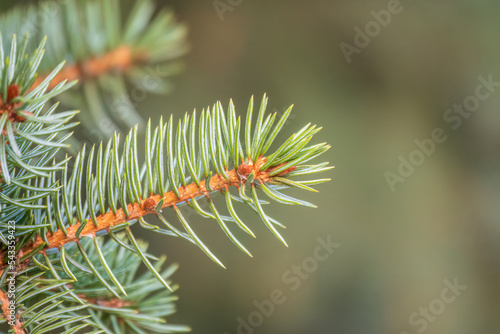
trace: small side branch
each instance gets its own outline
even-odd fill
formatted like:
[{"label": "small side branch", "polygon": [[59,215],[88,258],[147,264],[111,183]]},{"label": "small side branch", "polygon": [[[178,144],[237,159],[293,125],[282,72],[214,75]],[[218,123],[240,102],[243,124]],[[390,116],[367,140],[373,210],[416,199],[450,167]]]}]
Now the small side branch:
[{"label": "small side branch", "polygon": [[[95,57],[84,61],[66,66],[62,71],[58,73],[50,83],[48,87],[49,90],[57,86],[61,82],[65,80],[71,81],[84,78],[95,78],[105,73],[115,71],[124,72],[134,64],[132,63],[144,61],[145,56],[134,57],[132,50],[129,46],[123,45],[99,57]],[[33,85],[34,88],[41,84],[46,77],[46,75],[42,75],[38,77]]]},{"label": "small side branch", "polygon": [[[156,206],[162,198],[164,201],[161,208],[173,206],[199,196],[206,196],[210,193],[205,186],[205,180],[202,180],[199,186],[194,183],[179,188],[180,197],[177,196],[174,191],[169,191],[162,196],[158,194],[142,200],[141,203],[132,203],[127,205],[128,217],[122,207],[114,214],[111,210],[96,217],[96,225],[90,219],[80,233],[80,239],[76,236],[78,230],[81,225],[81,221],[67,228],[66,227],[67,235],[59,229],[53,233],[46,235],[47,245],[38,251],[39,253],[51,248],[59,248],[70,242],[75,242],[84,237],[93,237],[100,231],[108,230],[114,226],[142,217],[155,212]],[[239,186],[247,181],[245,175],[241,175],[238,168],[227,172],[229,179],[217,174],[210,179],[210,188],[214,191],[221,191],[226,189],[231,186]],[[247,165],[241,164],[249,167],[255,176],[254,180],[264,183],[271,181],[273,177],[268,176],[272,169],[261,171],[259,169],[265,161],[266,157],[261,157],[255,164]],[[37,239],[20,250],[23,254],[28,254],[45,242],[39,235]],[[0,269],[5,269],[7,264],[2,262]],[[1,252],[0,258],[5,259],[5,252]]]}]

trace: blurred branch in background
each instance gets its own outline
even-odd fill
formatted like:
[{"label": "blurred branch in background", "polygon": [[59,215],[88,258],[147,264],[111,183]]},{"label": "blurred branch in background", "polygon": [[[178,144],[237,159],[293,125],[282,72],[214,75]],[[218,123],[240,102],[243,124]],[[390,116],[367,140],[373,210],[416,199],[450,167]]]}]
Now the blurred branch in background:
[{"label": "blurred branch in background", "polygon": [[[97,137],[92,140],[110,138],[116,130],[129,128],[143,121],[136,108],[145,95],[152,93],[164,94],[169,92],[171,88],[167,79],[182,69],[179,59],[187,50],[185,38],[186,34],[186,27],[176,22],[173,12],[167,9],[156,12],[156,4],[149,0],[135,2],[132,8],[121,9],[122,4],[119,0],[89,1],[56,1],[52,0],[29,5],[20,4],[4,13],[0,19],[0,29],[5,37],[14,34],[23,35],[30,31],[31,41],[29,46],[46,35],[50,36],[36,85],[46,77],[47,71],[63,60],[67,60],[67,66],[51,83],[50,88],[65,80],[79,79],[78,87],[61,97],[62,103],[71,108],[77,108],[83,110],[79,117],[86,129]],[[78,141],[72,144],[78,147]]]}]

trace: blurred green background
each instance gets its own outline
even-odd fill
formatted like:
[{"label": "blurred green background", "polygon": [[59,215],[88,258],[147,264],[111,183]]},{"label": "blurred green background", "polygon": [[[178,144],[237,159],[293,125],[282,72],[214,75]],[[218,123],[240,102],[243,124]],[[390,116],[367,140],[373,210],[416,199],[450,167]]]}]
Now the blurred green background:
[{"label": "blurred green background", "polygon": [[[371,11],[387,10],[390,1],[347,0],[329,1],[219,1],[232,8],[221,14],[210,1],[158,1],[159,5],[174,8],[180,20],[189,27],[190,52],[185,58],[185,71],[174,79],[174,91],[168,97],[150,96],[137,106],[144,117],[158,120],[161,115],[181,116],[185,111],[200,110],[220,99],[225,106],[232,97],[239,113],[244,114],[250,95],[260,99],[265,91],[269,97],[268,110],[282,111],[294,103],[294,113],[281,138],[310,122],[323,127],[316,140],[329,142],[333,148],[317,161],[329,161],[337,167],[323,176],[334,180],[318,187],[319,194],[300,194],[303,198],[319,205],[319,209],[273,206],[269,213],[289,227],[284,233],[290,247],[284,248],[251,211],[246,217],[259,238],[243,239],[255,258],[248,258],[235,247],[214,224],[192,215],[190,220],[228,269],[219,268],[194,246],[180,240],[160,238],[146,232],[141,235],[152,241],[154,254],[168,253],[169,261],[181,264],[175,279],[180,283],[178,312],[170,321],[192,325],[194,333],[246,333],[432,334],[499,333],[500,223],[500,90],[481,102],[479,107],[455,130],[442,118],[446,111],[475,93],[479,76],[500,81],[499,2],[481,0],[471,1],[401,1],[401,11],[348,62],[339,47],[342,42],[354,45],[355,30],[374,20]],[[435,128],[443,129],[447,137],[403,183],[396,183],[393,192],[386,179],[385,172],[397,173],[400,155],[406,159],[419,148],[414,141],[428,139]],[[341,245],[292,291],[282,277],[294,266],[313,256],[320,236]],[[238,330],[239,318],[255,317],[255,301],[268,300],[275,289],[282,290],[287,300],[250,330]],[[442,295],[446,280],[452,283],[456,280],[467,288],[450,303],[443,302],[452,292]]]}]

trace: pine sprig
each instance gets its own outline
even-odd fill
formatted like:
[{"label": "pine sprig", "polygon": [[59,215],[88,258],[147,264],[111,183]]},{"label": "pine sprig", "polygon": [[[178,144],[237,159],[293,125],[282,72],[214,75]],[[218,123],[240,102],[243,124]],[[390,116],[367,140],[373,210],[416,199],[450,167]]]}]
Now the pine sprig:
[{"label": "pine sprig", "polygon": [[[215,262],[222,264],[196,233],[185,217],[179,207],[186,204],[196,213],[206,218],[214,219],[228,237],[236,246],[249,255],[251,254],[230,230],[234,226],[241,228],[249,234],[254,235],[237,214],[233,201],[244,202],[257,213],[271,232],[286,245],[285,241],[278,230],[282,225],[263,211],[264,202],[258,199],[257,188],[262,188],[271,199],[284,204],[314,206],[308,203],[280,193],[279,188],[294,187],[315,191],[307,185],[329,180],[295,181],[286,176],[294,172],[304,175],[328,169],[325,164],[311,166],[303,164],[328,150],[329,146],[325,144],[307,145],[319,128],[307,125],[284,142],[274,153],[264,156],[272,145],[290,113],[291,108],[281,117],[276,126],[272,127],[276,114],[265,116],[267,99],[264,95],[255,125],[252,125],[253,97],[250,103],[245,124],[244,144],[240,138],[241,118],[236,116],[234,105],[230,101],[229,112],[225,113],[220,103],[202,112],[200,117],[186,115],[178,124],[175,132],[173,118],[152,130],[149,123],[146,132],[145,155],[143,162],[139,163],[137,127],[130,131],[121,150],[119,135],[109,141],[105,147],[102,143],[97,150],[93,147],[87,157],[85,149],[77,156],[71,176],[66,168],[60,181],[62,188],[48,198],[49,208],[40,219],[50,225],[32,231],[31,238],[22,248],[23,253],[29,255],[79,240],[84,237],[94,237],[111,229],[117,230],[127,227],[127,233],[133,244],[134,238],[128,225],[137,221],[145,228],[161,234],[174,235],[195,243]],[[221,215],[211,196],[214,192],[224,192],[229,216]],[[177,228],[162,215],[161,209],[171,207],[175,213],[182,227]],[[164,227],[146,223],[144,217],[151,214],[157,216]],[[143,256],[144,263],[154,272],[146,257]],[[57,179],[58,173],[54,171],[51,179]],[[233,185],[238,192],[230,194]]]},{"label": "pine sprig", "polygon": [[[173,333],[190,331],[187,326],[177,325],[168,323],[165,318],[174,313],[176,297],[162,285],[154,275],[149,271],[139,274],[141,259],[136,253],[130,251],[126,246],[131,246],[123,233],[114,234],[114,238],[104,242],[102,238],[96,239],[84,238],[80,246],[68,245],[64,255],[56,254],[50,257],[55,263],[52,268],[57,272],[61,272],[60,278],[70,280],[72,276],[78,277],[78,281],[73,282],[70,287],[74,295],[66,294],[62,297],[66,307],[74,307],[81,304],[72,296],[77,295],[87,308],[73,312],[74,316],[91,315],[88,321],[94,328],[98,328],[109,334],[137,332],[158,333]],[[148,255],[155,262],[154,267],[160,274],[163,280],[169,283],[173,290],[177,289],[178,285],[172,285],[170,278],[177,268],[175,264],[162,269],[166,259],[164,256],[158,259]],[[101,277],[105,277],[107,283],[113,284],[110,273],[115,273],[120,279],[120,289],[114,288],[112,292],[102,285],[100,280],[93,274],[95,269]],[[141,252],[146,254],[147,244],[141,241],[137,243]],[[94,268],[92,269],[83,257],[80,249],[84,250],[85,254]],[[107,263],[103,262],[103,258],[113,259]],[[64,258],[68,261],[57,261]],[[126,291],[123,295],[120,290]],[[114,241],[120,240],[121,244]]]},{"label": "pine sprig", "polygon": [[[22,271],[16,277],[16,296],[12,301],[16,306],[16,333],[44,333],[51,330],[62,332],[75,333],[84,328],[90,327],[96,329],[95,333],[125,333],[146,331],[150,333],[177,333],[190,331],[189,327],[168,323],[165,318],[174,313],[176,297],[162,285],[150,271],[138,275],[141,262],[140,257],[126,249],[127,242],[123,233],[114,235],[121,244],[111,240],[105,242],[101,240],[86,238],[78,245],[74,244],[61,248],[61,252],[48,255],[39,254],[33,258],[36,265]],[[95,276],[89,266],[78,264],[85,261],[80,250],[82,250],[98,274],[106,278],[106,282],[112,282],[108,275],[110,270],[118,275],[127,294],[120,296],[110,292]],[[155,268],[166,282],[178,267],[173,265],[161,270],[166,258],[155,259]],[[11,302],[1,291],[0,298],[3,308],[8,308]],[[109,267],[99,264],[103,256],[114,259],[109,262]],[[139,241],[139,247],[145,254],[148,244]],[[99,243],[99,248],[95,248],[95,242]],[[177,285],[172,285],[173,290],[177,289]],[[0,319],[4,323],[7,319]]]},{"label": "pine sprig", "polygon": [[[0,319],[0,323],[9,322],[15,334],[22,334],[26,333],[37,334],[45,333],[69,325],[74,326],[85,319],[91,317],[88,315],[76,317],[71,316],[72,312],[86,308],[88,305],[82,304],[72,307],[62,307],[63,300],[61,299],[68,291],[59,292],[60,287],[72,282],[71,280],[57,279],[48,279],[43,277],[44,272],[36,269],[36,267],[24,270],[14,277],[7,278],[6,271],[3,272],[0,282],[1,287],[8,281],[8,285],[15,285],[9,292],[8,298],[1,292],[2,296],[0,300],[2,303],[2,308],[8,308],[14,304],[13,313],[4,310],[4,317]],[[9,316],[15,316],[15,321],[9,318]],[[11,292],[14,294],[14,298],[10,297]],[[31,271],[30,276],[26,274]]]}]

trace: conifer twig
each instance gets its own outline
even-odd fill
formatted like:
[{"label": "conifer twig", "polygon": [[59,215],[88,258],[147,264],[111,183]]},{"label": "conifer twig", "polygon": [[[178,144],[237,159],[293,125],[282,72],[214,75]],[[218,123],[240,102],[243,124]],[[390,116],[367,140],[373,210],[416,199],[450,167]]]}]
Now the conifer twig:
[{"label": "conifer twig", "polygon": [[[173,206],[199,196],[209,196],[209,192],[205,186],[205,180],[203,180],[198,187],[194,182],[184,187],[179,188],[180,197],[177,196],[174,191],[169,191],[162,196],[158,194],[142,200],[141,204],[133,203],[127,205],[129,215],[127,216],[121,207],[115,215],[111,210],[96,217],[97,223],[95,225],[90,219],[79,235],[82,237],[95,237],[96,233],[101,231],[108,230],[114,226],[136,219],[155,212],[157,203],[162,199],[164,200],[162,208]],[[234,169],[228,172],[229,180],[217,174],[210,179],[210,188],[214,191],[220,191],[227,190],[229,186],[238,186],[246,182],[247,176],[254,172],[255,177],[254,180],[264,184],[271,181],[273,177],[278,177],[293,171],[293,167],[272,177],[268,174],[278,167],[274,167],[260,172],[260,168],[266,161],[266,157],[260,157],[256,163],[243,164],[239,165],[238,169]],[[61,247],[68,243],[80,240],[76,235],[81,223],[79,222],[66,229],[67,233],[66,236],[60,228],[54,233],[45,235],[48,242],[43,248],[38,250],[39,253],[51,248]],[[39,235],[36,240],[20,250],[19,254],[28,254],[32,252],[45,242]],[[7,265],[4,261],[0,266],[0,270],[4,269]],[[5,253],[1,252],[0,258],[5,259]]]}]

